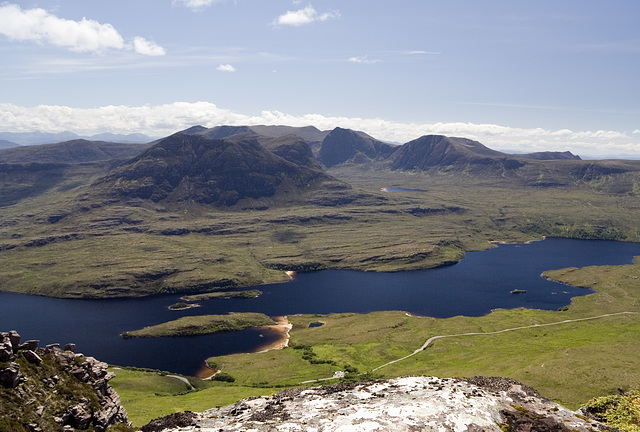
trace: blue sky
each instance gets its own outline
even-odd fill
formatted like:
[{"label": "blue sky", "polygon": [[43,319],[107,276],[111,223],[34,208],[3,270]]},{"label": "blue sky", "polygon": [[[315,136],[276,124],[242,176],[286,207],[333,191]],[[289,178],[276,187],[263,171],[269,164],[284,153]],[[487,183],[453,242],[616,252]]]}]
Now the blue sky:
[{"label": "blue sky", "polygon": [[496,149],[517,151],[568,150],[587,156],[630,155],[640,158],[640,3],[636,0],[542,0],[534,2],[516,0],[384,1],[380,0],[306,1],[278,0],[50,0],[0,2],[0,131],[71,131],[83,134],[106,132],[140,132],[159,137],[196,124],[268,124],[313,125],[325,130],[338,126],[362,130],[384,141],[403,142],[431,133],[470,137]]}]

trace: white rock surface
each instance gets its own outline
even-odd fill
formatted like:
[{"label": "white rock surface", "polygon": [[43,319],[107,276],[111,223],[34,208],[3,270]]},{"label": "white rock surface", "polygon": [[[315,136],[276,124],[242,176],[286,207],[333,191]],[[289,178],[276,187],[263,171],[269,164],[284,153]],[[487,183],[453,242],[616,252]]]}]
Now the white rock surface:
[{"label": "white rock surface", "polygon": [[390,380],[286,390],[271,397],[250,398],[229,406],[210,410],[195,415],[192,425],[165,430],[175,432],[220,432],[243,431],[316,432],[341,431],[348,432],[399,431],[496,431],[592,431],[605,429],[600,423],[590,421],[557,404],[542,398],[534,390],[507,379],[481,377],[469,380],[443,379],[428,377],[405,377]]}]

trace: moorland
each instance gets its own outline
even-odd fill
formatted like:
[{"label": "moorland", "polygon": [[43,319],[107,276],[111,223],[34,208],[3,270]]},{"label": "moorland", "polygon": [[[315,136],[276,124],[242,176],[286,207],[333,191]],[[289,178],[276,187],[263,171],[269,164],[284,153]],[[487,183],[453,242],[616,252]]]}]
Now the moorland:
[{"label": "moorland", "polygon": [[[256,127],[195,127],[149,144],[117,144],[79,140],[62,143],[0,150],[0,289],[27,294],[75,298],[133,297],[179,292],[193,295],[288,280],[286,272],[333,268],[382,271],[423,269],[454,263],[467,252],[492,247],[494,241],[523,242],[550,236],[640,241],[640,161],[582,159],[565,151],[507,155],[467,139],[428,135],[397,147],[355,131],[260,126]],[[240,354],[210,360],[235,382],[194,382],[195,392],[159,373],[118,368],[113,383],[136,422],[181,409],[201,410],[248,396],[331,376],[336,369],[347,371],[347,379],[421,374],[445,376],[496,375],[512,377],[538,389],[543,394],[575,407],[590,398],[640,386],[636,356],[640,330],[635,313],[502,333],[438,340],[422,353],[374,372],[378,366],[411,353],[432,336],[474,332],[478,333],[638,310],[637,265],[607,268],[567,269],[547,275],[563,282],[597,289],[595,294],[578,298],[564,311],[498,310],[484,317],[439,319],[406,316],[404,311],[292,317],[291,348],[257,354]],[[426,191],[387,193],[382,189],[394,187]],[[324,326],[308,328],[316,320]]]}]

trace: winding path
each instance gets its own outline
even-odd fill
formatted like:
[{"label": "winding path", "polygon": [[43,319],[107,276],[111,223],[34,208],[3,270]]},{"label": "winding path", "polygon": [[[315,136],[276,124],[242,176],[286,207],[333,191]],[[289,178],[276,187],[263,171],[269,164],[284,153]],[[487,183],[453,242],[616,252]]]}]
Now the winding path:
[{"label": "winding path", "polygon": [[390,365],[399,362],[415,355],[426,349],[433,341],[440,339],[454,337],[478,335],[490,335],[525,329],[540,327],[557,325],[562,324],[597,319],[612,316],[627,314],[634,314],[638,312],[624,312],[605,314],[597,316],[584,318],[572,319],[557,322],[542,324],[536,324],[489,332],[475,332],[447,335],[434,336],[425,341],[423,345],[412,353],[403,357],[389,362],[373,369],[372,372],[373,372]]},{"label": "winding path", "polygon": [[166,376],[177,379],[185,383],[187,386],[189,390],[195,390],[195,387],[184,377],[176,375],[166,375]]}]

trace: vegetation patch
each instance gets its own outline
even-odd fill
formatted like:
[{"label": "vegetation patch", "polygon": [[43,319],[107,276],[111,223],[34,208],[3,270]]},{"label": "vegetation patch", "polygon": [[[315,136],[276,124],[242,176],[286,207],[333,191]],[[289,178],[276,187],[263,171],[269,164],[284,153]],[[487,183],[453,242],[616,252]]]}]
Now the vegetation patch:
[{"label": "vegetation patch", "polygon": [[210,315],[181,317],[179,319],[148,327],[138,330],[123,332],[121,337],[128,338],[170,337],[175,336],[191,336],[241,330],[253,327],[276,324],[267,316],[260,313],[233,313],[226,315]]},{"label": "vegetation patch", "polygon": [[176,310],[176,311],[189,309],[201,306],[197,304],[191,304],[182,302],[178,302],[173,304],[169,306],[168,307],[169,310]]},{"label": "vegetation patch", "polygon": [[591,400],[583,406],[583,410],[598,420],[623,432],[640,432],[640,393],[633,391],[627,394],[610,395],[596,398]]},{"label": "vegetation patch", "polygon": [[189,302],[206,300],[220,298],[226,299],[235,298],[255,298],[261,295],[262,291],[255,289],[250,290],[230,291],[219,291],[208,293],[199,294],[193,295],[182,296],[181,299]]}]

